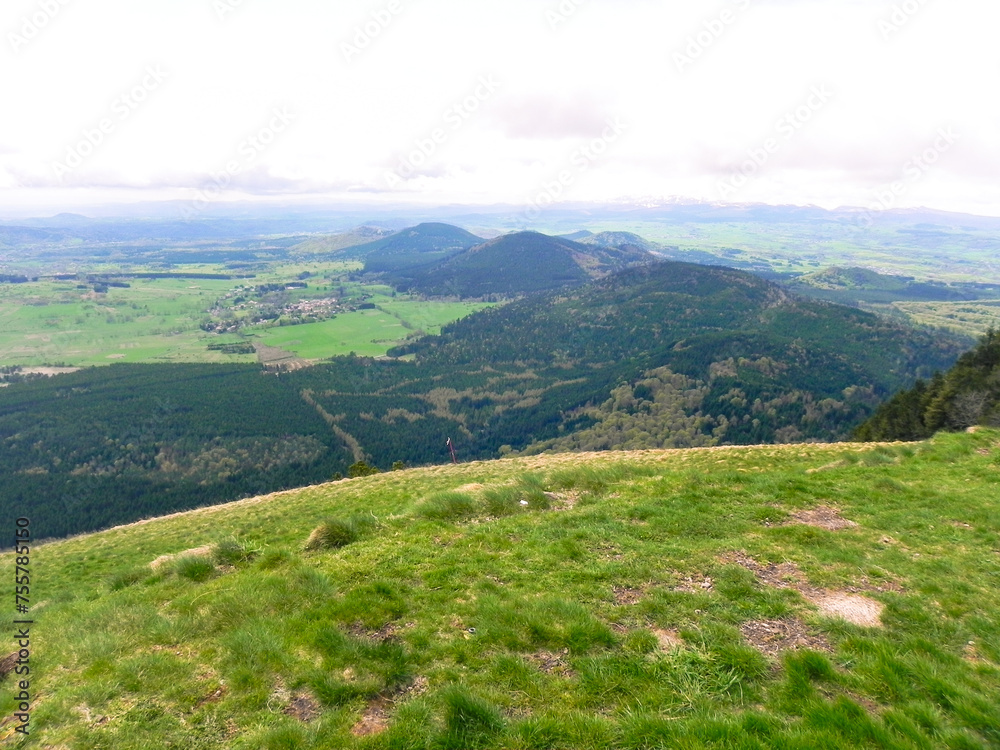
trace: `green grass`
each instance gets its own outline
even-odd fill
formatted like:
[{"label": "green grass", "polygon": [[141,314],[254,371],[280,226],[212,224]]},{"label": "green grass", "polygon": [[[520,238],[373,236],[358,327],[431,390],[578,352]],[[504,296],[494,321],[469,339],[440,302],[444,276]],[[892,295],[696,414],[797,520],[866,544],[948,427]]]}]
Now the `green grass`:
[{"label": "green grass", "polygon": [[379,309],[358,311],[339,315],[331,320],[303,325],[271,328],[258,335],[265,344],[292,352],[305,359],[320,359],[353,352],[359,356],[382,356],[408,337],[425,333],[438,334],[441,326],[489,305],[449,302],[393,301],[386,297],[378,299]]},{"label": "green grass", "polygon": [[[111,287],[106,295],[92,296],[92,289],[77,289],[77,281],[0,285],[0,365],[36,366],[59,363],[74,366],[88,366],[127,362],[255,362],[255,355],[233,355],[207,349],[209,344],[236,343],[242,340],[239,336],[207,334],[198,327],[216,301],[238,286],[291,280],[304,271],[319,274],[299,296],[309,298],[329,293],[320,274],[339,271],[339,265],[281,264],[251,280],[157,279],[129,279],[130,288]],[[426,333],[439,334],[441,326],[487,306],[483,304],[423,301],[407,298],[393,298],[389,287],[348,283],[337,285],[351,295],[369,294],[383,309],[347,313],[322,323],[270,328],[250,328],[245,331],[266,344],[290,351],[305,359],[323,359],[352,352],[364,356],[380,356],[410,336]],[[184,267],[183,272],[224,273],[224,267]]]},{"label": "green grass", "polygon": [[[741,748],[997,748],[1000,739],[1000,432],[983,431],[906,445],[818,445],[542,456],[386,473],[195,512],[38,546],[31,555],[35,587],[32,736],[18,740],[6,724],[0,738],[14,747],[133,748]],[[823,614],[795,589],[767,586],[736,560],[740,554],[765,564],[793,564],[811,590],[856,591],[883,605],[882,628],[863,627]],[[796,622],[814,646],[765,657],[743,635],[748,623]],[[784,523],[795,513],[818,506],[834,507],[859,526],[838,531]],[[148,568],[151,560],[209,544],[215,551],[195,574]],[[304,551],[310,533],[333,516],[359,532],[347,545]],[[315,717],[305,722],[288,709],[297,699],[311,706]],[[4,690],[0,711],[11,714],[13,693]]]},{"label": "green grass", "polygon": [[399,319],[379,310],[360,310],[355,312],[342,314],[331,320],[295,326],[269,328],[259,335],[264,344],[292,352],[305,359],[318,359],[353,352],[359,356],[382,356],[393,346],[405,338],[409,332]]},{"label": "green grass", "polygon": [[212,280],[133,280],[131,288],[111,288],[107,294],[95,299],[86,297],[87,290],[76,290],[76,282],[42,282],[17,285],[3,285],[0,304],[0,365],[37,365],[63,363],[76,366],[102,365],[115,362],[226,361],[252,361],[253,357],[235,357],[207,351],[208,341],[234,341],[234,338],[213,338],[198,329],[198,324],[217,297],[232,287],[237,282]]}]

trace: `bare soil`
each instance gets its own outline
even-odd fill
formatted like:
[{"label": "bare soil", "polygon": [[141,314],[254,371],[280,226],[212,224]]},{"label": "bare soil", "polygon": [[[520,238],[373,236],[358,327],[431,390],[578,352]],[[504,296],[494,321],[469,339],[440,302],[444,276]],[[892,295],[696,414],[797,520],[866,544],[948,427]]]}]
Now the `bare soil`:
[{"label": "bare soil", "polygon": [[857,593],[860,589],[855,586],[853,591],[829,591],[810,586],[794,563],[786,563],[762,565],[741,551],[724,556],[723,561],[738,564],[752,572],[760,583],[775,588],[796,590],[810,603],[828,616],[841,618],[853,624],[864,627],[882,627],[881,616],[884,610],[884,605],[877,601]]},{"label": "bare soil", "polygon": [[624,606],[636,604],[643,599],[643,593],[641,590],[629,587],[615,586],[613,592],[616,606]]},{"label": "bare soil", "polygon": [[842,517],[840,509],[822,506],[813,509],[803,510],[792,513],[792,519],[787,525],[799,524],[811,526],[831,531],[838,531],[850,528],[856,528],[858,524]]},{"label": "bare soil", "polygon": [[712,591],[714,587],[714,583],[712,578],[707,576],[689,576],[685,577],[681,577],[678,583],[674,588],[675,591],[686,593],[703,593]]},{"label": "bare soil", "polygon": [[807,649],[825,652],[832,652],[832,647],[822,635],[812,633],[804,623],[796,618],[786,618],[779,620],[757,621],[744,622],[740,629],[743,637],[754,647],[768,657],[778,657],[783,651]]},{"label": "bare soil", "polygon": [[569,653],[569,649],[564,649],[560,652],[555,652],[543,650],[527,655],[526,659],[547,674],[551,674],[568,678],[572,677],[576,674],[570,667],[566,659]]},{"label": "bare soil", "polygon": [[293,695],[290,702],[282,711],[283,714],[290,716],[304,723],[310,722],[319,717],[321,711],[318,703],[310,694],[303,692]]},{"label": "bare soil", "polygon": [[657,628],[652,630],[653,634],[657,637],[661,651],[672,651],[683,647],[684,643],[677,630],[666,630]]},{"label": "bare soil", "polygon": [[370,702],[361,717],[351,730],[352,734],[357,737],[366,737],[376,735],[385,731],[388,727],[392,711],[396,704],[412,696],[423,694],[427,690],[428,682],[426,678],[421,676],[408,686],[394,693],[380,695]]}]

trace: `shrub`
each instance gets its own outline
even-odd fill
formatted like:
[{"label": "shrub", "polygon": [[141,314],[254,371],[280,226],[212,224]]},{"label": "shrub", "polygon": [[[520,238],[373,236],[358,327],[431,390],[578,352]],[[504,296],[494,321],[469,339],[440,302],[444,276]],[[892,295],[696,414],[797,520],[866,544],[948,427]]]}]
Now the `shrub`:
[{"label": "shrub", "polygon": [[349,466],[347,477],[352,478],[363,477],[373,475],[380,473],[379,469],[369,465],[363,461],[359,461]]}]

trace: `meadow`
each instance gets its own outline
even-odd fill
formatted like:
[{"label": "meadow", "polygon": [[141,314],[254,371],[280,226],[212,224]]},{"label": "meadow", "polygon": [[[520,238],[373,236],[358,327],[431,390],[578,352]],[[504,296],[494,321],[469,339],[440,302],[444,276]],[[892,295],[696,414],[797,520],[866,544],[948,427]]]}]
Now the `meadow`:
[{"label": "meadow", "polygon": [[[441,326],[485,306],[464,303],[430,302],[407,298],[394,299],[388,287],[347,282],[341,274],[354,269],[357,264],[324,264],[293,263],[272,269],[251,279],[128,279],[129,287],[112,287],[100,295],[83,282],[44,280],[32,283],[0,285],[0,365],[36,366],[47,365],[91,366],[122,362],[255,362],[254,354],[229,354],[208,346],[239,343],[247,334],[271,346],[284,348],[306,359],[322,359],[353,352],[367,356],[380,356],[413,334],[438,332]],[[279,328],[264,326],[247,327],[240,335],[207,333],[198,328],[217,304],[235,296],[235,290],[246,285],[270,284],[293,280],[303,273],[310,273],[310,288],[294,291],[294,298],[306,300],[334,293],[350,298],[371,297],[383,305],[384,312],[365,310],[344,314],[326,322]],[[225,267],[183,266],[184,273],[225,273]]]},{"label": "meadow", "polygon": [[[820,444],[539,456],[393,472],[261,497],[37,546],[32,554],[35,587],[32,734],[24,739],[5,724],[0,740],[16,748],[345,748],[670,749],[861,748],[984,750],[1000,746],[1000,432],[984,430],[909,444]],[[0,699],[0,711],[10,716],[14,704],[8,681]]]},{"label": "meadow", "polygon": [[374,357],[384,356],[387,352],[407,339],[427,334],[438,335],[442,326],[492,305],[484,303],[429,301],[405,297],[394,298],[383,294],[374,294],[371,301],[378,307],[339,315],[332,320],[295,326],[271,327],[258,332],[251,329],[250,337],[260,338],[266,345],[281,348],[305,359],[323,359],[339,354],[351,354]]}]

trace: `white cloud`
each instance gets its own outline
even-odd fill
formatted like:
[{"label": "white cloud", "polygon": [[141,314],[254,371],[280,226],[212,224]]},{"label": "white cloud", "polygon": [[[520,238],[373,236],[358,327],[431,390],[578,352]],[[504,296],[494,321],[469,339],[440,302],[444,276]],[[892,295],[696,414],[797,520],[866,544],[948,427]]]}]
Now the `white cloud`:
[{"label": "white cloud", "polygon": [[[903,200],[1000,215],[1000,188],[993,186],[1000,161],[1000,106],[992,90],[1000,62],[992,37],[1000,19],[1000,7],[989,0],[930,1],[887,36],[883,26],[899,2],[720,0],[708,4],[585,0],[553,30],[546,13],[560,4],[530,0],[395,0],[390,19],[349,62],[341,49],[373,20],[384,19],[390,0],[304,0],[283,4],[244,0],[220,18],[213,0],[182,0],[153,4],[122,0],[68,0],[31,41],[15,50],[8,33],[17,34],[40,6],[29,0],[10,0],[0,12],[1,97],[9,104],[0,127],[0,190],[5,200],[78,200],[97,189],[185,197],[241,155],[241,144],[266,125],[274,107],[290,107],[296,121],[243,166],[228,187],[243,194],[360,194],[430,201],[522,201],[616,116],[629,123],[629,130],[568,189],[566,200],[599,200],[631,195],[717,199],[717,183],[776,130],[778,121],[818,84],[837,93],[743,188],[738,199],[835,205],[862,201],[948,125],[963,137]],[[162,65],[170,77],[64,181],[54,179],[52,167],[110,112],[116,99],[136,85],[149,65]],[[486,74],[496,76],[503,86],[456,130],[393,192],[384,178]],[[672,56],[708,29],[711,38],[692,65],[679,72]]]}]

